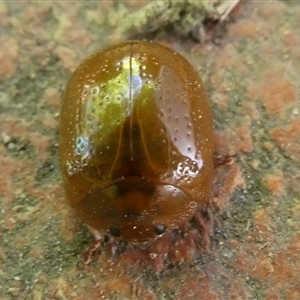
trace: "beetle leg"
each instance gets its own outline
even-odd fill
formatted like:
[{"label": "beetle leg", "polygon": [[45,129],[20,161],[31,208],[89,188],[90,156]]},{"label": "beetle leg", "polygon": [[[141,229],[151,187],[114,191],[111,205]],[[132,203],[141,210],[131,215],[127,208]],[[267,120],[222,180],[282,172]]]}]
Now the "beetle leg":
[{"label": "beetle leg", "polygon": [[193,217],[193,221],[198,225],[202,233],[202,237],[203,245],[206,250],[209,250],[210,244],[210,238],[213,234],[213,222],[211,214],[207,211],[201,210],[202,211],[197,211]]},{"label": "beetle leg", "polygon": [[99,231],[95,229],[90,226],[87,226],[88,228],[95,238],[95,241],[90,245],[88,249],[83,255],[83,261],[84,265],[87,265],[91,263],[96,256],[101,255],[101,252],[100,247],[102,243],[106,241],[106,239]]},{"label": "beetle leg", "polygon": [[90,246],[88,250],[83,254],[83,261],[85,265],[87,265],[91,263],[97,254],[99,255],[101,254],[101,250],[99,249],[101,245],[102,241],[99,240],[95,240]]},{"label": "beetle leg", "polygon": [[213,161],[214,163],[214,168],[217,168],[224,165],[232,165],[234,163],[234,159],[238,156],[237,154],[229,155],[230,154],[220,155],[216,155],[215,153]]}]

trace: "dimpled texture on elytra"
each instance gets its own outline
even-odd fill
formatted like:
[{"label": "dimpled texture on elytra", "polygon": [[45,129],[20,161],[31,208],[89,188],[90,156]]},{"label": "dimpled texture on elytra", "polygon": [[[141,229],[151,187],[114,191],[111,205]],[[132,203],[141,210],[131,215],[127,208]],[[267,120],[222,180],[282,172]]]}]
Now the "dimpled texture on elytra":
[{"label": "dimpled texture on elytra", "polygon": [[129,41],[105,49],[88,58],[76,69],[66,88],[61,111],[60,132],[60,160],[66,196],[70,204],[81,218],[91,227],[100,233],[110,231],[114,235],[132,241],[144,241],[164,232],[166,228],[175,228],[192,217],[196,210],[207,205],[210,201],[213,167],[213,144],[212,121],[210,106],[202,82],[197,73],[186,59],[169,48],[151,42]]}]

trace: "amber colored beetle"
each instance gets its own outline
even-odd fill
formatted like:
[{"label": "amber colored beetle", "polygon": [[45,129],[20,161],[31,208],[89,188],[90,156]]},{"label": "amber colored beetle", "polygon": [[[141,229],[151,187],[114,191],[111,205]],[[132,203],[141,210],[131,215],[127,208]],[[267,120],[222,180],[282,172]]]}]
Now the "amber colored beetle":
[{"label": "amber colored beetle", "polygon": [[186,59],[169,48],[154,43],[142,41],[128,41],[102,50],[84,61],[73,74],[67,86],[62,105],[60,127],[60,162],[63,175],[66,197],[79,216],[92,228],[100,233],[110,232],[114,236],[131,241],[145,241],[152,237],[163,234],[167,228],[174,228],[190,219],[200,207],[204,207],[209,203],[212,183],[213,163],[212,119],[209,103],[202,82],[197,73]]}]

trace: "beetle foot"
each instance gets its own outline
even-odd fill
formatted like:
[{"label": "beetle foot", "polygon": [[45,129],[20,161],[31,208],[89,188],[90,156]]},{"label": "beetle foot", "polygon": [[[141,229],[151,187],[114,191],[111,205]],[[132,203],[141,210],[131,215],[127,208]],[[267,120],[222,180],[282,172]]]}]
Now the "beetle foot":
[{"label": "beetle foot", "polygon": [[227,154],[223,155],[214,155],[214,167],[217,168],[224,165],[232,165],[234,162],[234,160],[237,156],[237,154],[229,155],[230,154]]},{"label": "beetle foot", "polygon": [[91,263],[94,259],[96,257],[102,254],[101,253],[100,247],[102,243],[103,242],[99,240],[95,240],[90,246],[87,251],[83,254],[83,261],[84,265],[87,265]]},{"label": "beetle foot", "polygon": [[192,221],[195,223],[201,232],[202,234],[202,240],[203,246],[206,251],[208,251],[210,246],[210,237],[212,236],[213,232],[213,222],[211,214],[207,211],[201,210],[202,211],[197,211],[193,217]]}]

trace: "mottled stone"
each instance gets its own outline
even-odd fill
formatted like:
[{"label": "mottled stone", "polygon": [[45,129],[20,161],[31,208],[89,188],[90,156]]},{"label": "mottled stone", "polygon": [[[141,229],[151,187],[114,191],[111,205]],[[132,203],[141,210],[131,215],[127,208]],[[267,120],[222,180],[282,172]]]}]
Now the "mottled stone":
[{"label": "mottled stone", "polygon": [[299,144],[300,138],[300,119],[298,118],[290,122],[289,125],[277,127],[269,131],[272,137],[276,142],[279,147],[284,150],[289,154],[291,158],[295,160],[300,161],[300,142]]},{"label": "mottled stone", "polygon": [[126,2],[116,5],[111,1],[42,2],[22,1],[0,1],[1,48],[0,53],[0,236],[0,299],[147,299],[217,299],[298,300],[300,276],[300,189],[299,185],[300,137],[299,87],[300,77],[300,36],[299,32],[300,6],[297,2],[272,0],[267,1],[242,1],[230,22],[219,23],[214,42],[199,44],[187,37],[179,39],[171,32],[166,39],[159,31],[151,38],[180,52],[190,60],[203,78],[213,109],[215,129],[215,155],[235,154],[231,164],[216,167],[211,208],[180,228],[166,234],[149,245],[136,245],[110,240],[99,247],[88,266],[83,264],[83,257],[93,239],[89,232],[68,207],[63,193],[56,148],[60,99],[69,76],[83,58],[112,41],[120,42],[114,26],[121,26],[126,12],[140,8],[145,2]]}]

